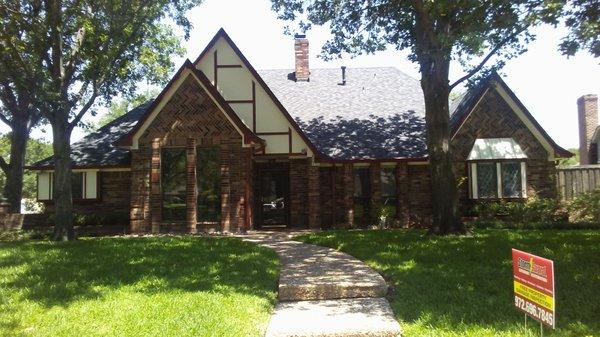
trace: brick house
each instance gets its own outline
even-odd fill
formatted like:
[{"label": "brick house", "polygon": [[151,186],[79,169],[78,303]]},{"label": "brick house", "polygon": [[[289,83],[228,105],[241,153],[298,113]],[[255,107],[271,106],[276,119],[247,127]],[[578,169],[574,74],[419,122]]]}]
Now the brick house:
[{"label": "brick house", "polygon": [[[231,232],[270,228],[327,228],[370,224],[384,212],[404,226],[427,226],[430,213],[430,187],[425,139],[424,106],[420,82],[393,68],[309,69],[307,40],[303,35],[295,38],[295,69],[256,71],[224,30],[220,30],[194,62],[186,61],[156,99],[138,106],[72,146],[74,207],[77,212],[129,212],[131,232],[194,232],[214,229]],[[552,140],[498,75],[494,73],[451,103],[452,148],[456,157],[456,172],[460,178],[460,200],[465,213],[476,200],[506,198],[521,199],[533,196],[551,197],[556,193],[554,180],[556,159],[572,155]],[[31,169],[38,171],[38,198],[52,211],[52,157],[32,165]]]}]

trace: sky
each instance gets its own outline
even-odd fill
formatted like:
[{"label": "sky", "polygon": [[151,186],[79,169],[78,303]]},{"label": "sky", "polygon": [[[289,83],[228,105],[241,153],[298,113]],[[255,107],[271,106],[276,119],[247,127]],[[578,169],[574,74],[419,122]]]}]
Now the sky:
[{"label": "sky", "polygon": [[[529,44],[527,53],[508,61],[502,72],[503,78],[542,126],[559,145],[568,148],[578,148],[577,110],[576,99],[585,94],[600,94],[600,59],[595,59],[585,52],[581,52],[574,57],[568,58],[560,54],[557,50],[561,37],[565,35],[565,29],[546,26],[535,29],[537,40]],[[188,41],[181,40],[187,51],[185,57],[174,59],[176,69],[188,58],[193,61],[221,27],[225,29],[253,66],[258,69],[294,68],[293,38],[283,33],[286,22],[277,19],[276,13],[272,11],[268,0],[205,0],[201,5],[189,12],[188,16],[194,26]],[[415,78],[420,78],[417,66],[407,59],[407,52],[390,49],[374,54],[326,62],[317,57],[322,46],[329,36],[328,27],[315,27],[306,34],[310,44],[310,68],[330,68],[344,65],[350,67],[366,67],[393,66]],[[460,64],[453,64],[451,68],[451,82],[461,76]],[[74,130],[73,141],[81,138],[85,134],[80,130]],[[99,118],[88,116],[87,120]],[[45,139],[50,135],[47,131]],[[41,135],[38,131],[34,135]]]}]

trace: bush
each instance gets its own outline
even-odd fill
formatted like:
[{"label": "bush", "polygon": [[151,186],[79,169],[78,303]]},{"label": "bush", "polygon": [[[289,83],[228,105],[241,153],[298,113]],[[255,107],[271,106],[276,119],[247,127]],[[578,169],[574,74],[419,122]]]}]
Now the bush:
[{"label": "bush", "polygon": [[[114,212],[90,213],[73,213],[73,226],[99,226],[122,225],[127,225],[129,222],[129,213],[121,211],[112,211]],[[53,226],[55,218],[54,212],[48,216],[48,224]]]},{"label": "bush", "polygon": [[542,198],[531,198],[524,201],[506,201],[480,202],[473,208],[477,219],[471,224],[478,228],[503,228],[526,229],[600,229],[600,189],[592,192],[580,195],[571,201],[565,203],[554,199]]},{"label": "bush", "polygon": [[576,197],[568,204],[569,216],[569,220],[573,222],[585,222],[600,223],[600,190],[596,190],[591,192],[580,195]]}]

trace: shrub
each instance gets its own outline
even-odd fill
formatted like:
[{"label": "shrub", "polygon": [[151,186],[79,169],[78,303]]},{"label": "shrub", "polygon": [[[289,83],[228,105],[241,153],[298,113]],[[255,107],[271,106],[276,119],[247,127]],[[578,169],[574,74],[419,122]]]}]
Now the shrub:
[{"label": "shrub", "polygon": [[573,222],[585,222],[600,223],[600,190],[596,190],[591,192],[579,195],[572,200],[568,205],[569,215],[569,220]]},{"label": "shrub", "polygon": [[535,198],[531,198],[524,201],[504,201],[482,202],[477,204],[474,211],[477,219],[474,223],[475,227],[486,228],[517,228],[526,227],[541,228],[552,227],[558,224],[568,222],[568,217],[564,207],[561,203],[553,199]]}]

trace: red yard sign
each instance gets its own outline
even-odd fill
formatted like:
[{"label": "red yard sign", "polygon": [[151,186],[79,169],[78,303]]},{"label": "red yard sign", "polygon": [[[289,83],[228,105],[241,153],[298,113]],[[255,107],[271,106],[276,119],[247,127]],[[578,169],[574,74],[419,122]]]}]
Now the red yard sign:
[{"label": "red yard sign", "polygon": [[526,314],[546,325],[553,328],[555,327],[555,309],[553,261],[514,249],[512,249],[515,306]]}]

